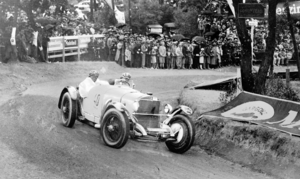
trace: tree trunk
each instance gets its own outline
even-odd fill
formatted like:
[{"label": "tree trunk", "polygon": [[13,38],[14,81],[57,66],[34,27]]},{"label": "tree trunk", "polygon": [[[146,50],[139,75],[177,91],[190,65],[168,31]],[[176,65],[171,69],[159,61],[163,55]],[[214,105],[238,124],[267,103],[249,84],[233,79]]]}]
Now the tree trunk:
[{"label": "tree trunk", "polygon": [[[10,54],[9,61],[14,62],[19,62],[18,57],[18,53],[16,45],[12,45],[11,43],[9,44],[11,47],[12,48],[8,47],[7,49],[9,52],[11,48],[11,51],[9,54]],[[17,29],[17,24],[18,12],[18,8],[19,0],[15,0],[14,13],[14,18],[13,27],[16,27]],[[15,34],[14,41],[16,41],[16,32]]]},{"label": "tree trunk", "polygon": [[251,92],[253,92],[254,82],[252,72],[252,63],[251,44],[251,37],[250,37],[246,26],[245,19],[241,18],[238,17],[238,4],[242,2],[241,0],[235,0],[237,1],[233,1],[234,9],[235,7],[236,21],[236,25],[238,33],[239,38],[242,45],[242,49],[241,62],[241,74],[243,90]]},{"label": "tree trunk", "polygon": [[264,94],[265,92],[265,85],[269,69],[273,62],[273,57],[275,46],[274,47],[275,42],[276,32],[276,12],[277,0],[268,0],[269,5],[268,20],[268,25],[269,23],[268,30],[269,32],[266,43],[266,53],[265,57],[262,61],[257,75],[255,78],[255,92],[259,94]]},{"label": "tree trunk", "polygon": [[34,18],[34,14],[32,13],[33,7],[32,9],[33,5],[33,2],[31,1],[30,0],[26,6],[19,5],[21,6],[18,7],[25,11],[28,18],[28,23],[30,27],[34,29],[35,32],[37,30],[37,28]]},{"label": "tree trunk", "polygon": [[94,12],[94,0],[90,0],[90,21],[93,22],[94,22],[94,14],[93,16]]}]

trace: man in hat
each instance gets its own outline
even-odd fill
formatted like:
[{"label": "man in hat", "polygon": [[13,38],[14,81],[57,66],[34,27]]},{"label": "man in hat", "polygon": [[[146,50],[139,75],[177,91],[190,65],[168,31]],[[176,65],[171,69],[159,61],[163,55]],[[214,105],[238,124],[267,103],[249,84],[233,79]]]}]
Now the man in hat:
[{"label": "man in hat", "polygon": [[170,61],[171,65],[171,69],[174,69],[175,68],[176,58],[177,60],[176,51],[178,41],[177,43],[177,41],[173,41],[172,45],[171,46],[171,63]]},{"label": "man in hat", "polygon": [[167,69],[171,69],[171,57],[172,59],[171,54],[171,48],[172,44],[170,42],[168,38],[166,41],[166,67]]},{"label": "man in hat", "polygon": [[[200,55],[200,51],[201,47],[200,49],[200,44],[198,44],[195,42],[193,42],[193,47],[194,45],[193,50],[193,67],[194,69],[198,69],[200,66],[199,67],[200,61],[199,62]],[[204,60],[204,56],[206,55],[203,55],[202,69],[203,67],[204,69],[204,64],[203,66]],[[204,47],[202,47],[203,49],[204,52]]]},{"label": "man in hat", "polygon": [[150,39],[147,39],[146,44],[147,49],[146,56],[146,63],[145,63],[147,68],[151,68],[151,56],[152,44],[150,43],[152,43]]},{"label": "man in hat", "polygon": [[183,66],[182,62],[183,54],[182,50],[183,44],[181,41],[179,44],[178,42],[178,45],[176,49],[176,57],[177,57],[176,59],[176,63],[177,69],[182,69],[182,64]]},{"label": "man in hat", "polygon": [[111,31],[109,31],[109,33],[106,44],[107,44],[108,50],[108,61],[112,61],[113,56],[112,55],[112,48],[114,41],[113,43],[114,39],[113,35]]},{"label": "man in hat", "polygon": [[159,53],[159,68],[163,69],[164,67],[166,55],[166,49],[165,45],[163,41],[161,41],[160,44],[158,51]]},{"label": "man in hat", "polygon": [[89,72],[88,77],[87,77],[80,83],[78,87],[79,87],[78,91],[81,98],[83,99],[87,97],[88,95],[88,93],[94,86],[99,85],[107,85],[108,83],[107,81],[103,81],[98,79],[99,75],[99,72],[97,70],[93,70]]},{"label": "man in hat", "polygon": [[146,55],[148,50],[146,43],[146,39],[143,39],[141,47],[142,60],[141,67],[144,68],[145,68],[146,59]]}]

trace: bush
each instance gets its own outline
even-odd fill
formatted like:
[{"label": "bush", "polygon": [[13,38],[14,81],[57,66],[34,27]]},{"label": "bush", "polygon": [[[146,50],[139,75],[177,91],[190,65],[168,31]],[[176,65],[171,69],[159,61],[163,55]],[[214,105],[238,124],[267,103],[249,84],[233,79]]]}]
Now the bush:
[{"label": "bush", "polygon": [[297,95],[298,91],[294,89],[290,86],[287,86],[281,78],[272,76],[268,79],[266,83],[266,88],[265,95],[282,99],[290,100],[299,102],[300,100],[299,96]]},{"label": "bush", "polygon": [[226,92],[224,93],[220,93],[219,99],[221,103],[225,105],[226,104],[233,100],[237,95],[237,88],[236,81],[233,81],[235,82],[229,84],[222,89],[222,90]]},{"label": "bush", "polygon": [[[272,76],[266,81],[265,88],[265,93],[264,95],[281,99],[289,100],[293,101],[300,102],[300,99],[298,95],[299,92],[292,87],[291,85],[289,86],[287,86],[283,80],[282,78]],[[227,104],[237,96],[236,85],[237,84],[233,83],[224,88],[223,90],[226,92],[220,94],[219,99],[222,104]]]}]

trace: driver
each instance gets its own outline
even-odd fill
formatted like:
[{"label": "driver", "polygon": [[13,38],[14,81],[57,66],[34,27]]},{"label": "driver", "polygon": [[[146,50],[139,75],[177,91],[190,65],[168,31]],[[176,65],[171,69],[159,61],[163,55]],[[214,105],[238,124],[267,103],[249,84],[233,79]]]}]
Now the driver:
[{"label": "driver", "polygon": [[88,77],[83,80],[79,85],[79,91],[80,97],[85,98],[87,97],[89,90],[93,88],[95,85],[96,87],[96,82],[99,76],[99,72],[96,70],[92,70],[91,72],[90,70]]},{"label": "driver", "polygon": [[121,77],[119,78],[121,79],[116,79],[115,82],[115,84],[120,84],[127,85],[133,88],[134,88],[135,85],[131,79],[131,77],[130,73],[123,73]]}]

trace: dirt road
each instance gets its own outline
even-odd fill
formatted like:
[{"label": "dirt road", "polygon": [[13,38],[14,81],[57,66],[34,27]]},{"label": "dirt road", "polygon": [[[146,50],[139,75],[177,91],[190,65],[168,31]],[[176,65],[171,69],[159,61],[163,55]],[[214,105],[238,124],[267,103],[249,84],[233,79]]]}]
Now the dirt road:
[{"label": "dirt road", "polygon": [[[76,178],[80,179],[87,178],[155,178],[172,178],[235,179],[258,179],[273,178],[256,172],[213,155],[209,154],[198,148],[194,147],[183,155],[171,153],[163,143],[147,143],[130,140],[122,149],[113,149],[104,145],[99,135],[98,130],[77,121],[73,130],[62,126],[57,105],[59,95],[63,87],[67,85],[75,85],[84,79],[88,70],[96,68],[102,70],[100,78],[105,79],[119,77],[121,73],[126,71],[131,73],[138,89],[145,92],[151,91],[164,102],[175,104],[179,93],[183,86],[190,80],[195,79],[206,81],[235,75],[235,71],[231,69],[227,71],[165,70],[125,69],[104,63],[85,63],[81,64],[58,64],[52,65],[44,64],[32,67],[25,65],[21,69],[32,70],[27,74],[18,70],[21,66],[0,66],[2,77],[0,81],[4,86],[0,87],[1,97],[0,118],[1,122],[0,131],[0,178],[11,179],[17,178],[28,179],[36,178],[40,179],[59,178]],[[4,79],[2,74],[6,75]],[[46,77],[40,74],[48,75]]]}]

